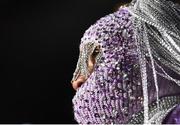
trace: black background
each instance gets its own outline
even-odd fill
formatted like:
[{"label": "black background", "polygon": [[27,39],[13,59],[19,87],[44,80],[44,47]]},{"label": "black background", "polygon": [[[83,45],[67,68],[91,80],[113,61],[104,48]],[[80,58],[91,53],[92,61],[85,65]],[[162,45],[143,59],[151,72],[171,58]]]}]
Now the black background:
[{"label": "black background", "polygon": [[75,91],[72,89],[70,81],[75,68],[79,52],[79,46],[80,40],[83,35],[84,31],[98,19],[108,14],[113,12],[118,3],[124,2],[126,1],[114,0],[68,0],[64,1],[58,0],[15,0],[11,1],[5,0],[0,1],[1,7],[1,24],[2,34],[0,45],[1,62],[0,97],[0,123],[76,123],[73,118],[72,101]]},{"label": "black background", "polygon": [[80,40],[85,30],[97,20],[101,17],[113,12],[119,3],[127,2],[127,0],[63,0],[11,0],[1,0],[0,3],[1,20],[0,18],[1,25],[0,29],[2,29],[0,40],[1,69],[0,86],[0,123],[76,123],[73,118],[72,101],[75,92],[72,88],[70,83],[76,64],[78,57]]}]

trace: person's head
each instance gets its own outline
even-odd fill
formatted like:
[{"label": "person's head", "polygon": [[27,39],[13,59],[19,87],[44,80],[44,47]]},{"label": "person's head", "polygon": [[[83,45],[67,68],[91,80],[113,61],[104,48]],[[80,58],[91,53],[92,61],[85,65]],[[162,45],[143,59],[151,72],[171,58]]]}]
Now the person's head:
[{"label": "person's head", "polygon": [[[142,51],[144,55],[147,60],[142,59],[140,63],[138,58],[141,54],[137,50],[137,43],[147,43],[147,44],[142,44],[144,50],[149,47],[143,45],[149,45],[147,42],[147,40],[151,40],[150,44],[154,43],[152,49],[157,47],[156,51],[160,53],[164,50],[162,46],[159,42],[154,36],[160,35],[156,31],[158,30],[151,27],[153,23],[158,24],[157,26],[162,26],[160,24],[162,20],[157,20],[162,16],[158,16],[163,13],[158,13],[159,15],[153,13],[153,8],[152,8],[146,4],[153,2],[149,0],[149,3],[146,3],[146,0],[142,0],[140,5],[140,9],[144,10],[151,10],[150,14],[146,14],[143,18],[150,21],[150,26],[146,29],[142,29],[137,32],[136,28],[142,28],[141,24],[143,24],[142,20],[138,18],[139,24],[138,26],[134,27],[131,13],[129,13],[129,9],[122,9],[112,14],[107,15],[99,20],[87,30],[81,40],[80,49],[80,54],[75,73],[72,81],[73,87],[77,90],[75,95],[73,99],[75,118],[79,123],[112,123],[110,122],[119,123],[126,123],[130,119],[133,114],[149,104],[156,99],[156,88],[154,84],[155,76],[152,72],[152,62],[148,61],[150,55],[148,52],[149,50]],[[174,93],[179,92],[179,88],[171,84],[168,80],[158,77],[158,83],[162,85],[159,88],[159,93],[158,97],[162,97],[166,95]],[[147,34],[143,35],[140,33],[146,33],[148,28],[148,33],[155,33],[149,35],[150,39],[144,39]],[[163,73],[160,75],[164,75],[164,71],[155,70],[159,73]],[[177,20],[172,20],[174,18],[166,17],[171,20],[171,22],[175,22]],[[146,70],[144,64],[147,63],[147,67],[151,67]],[[151,101],[143,101],[148,98]],[[149,91],[144,90],[145,86]],[[145,4],[148,8],[143,8]],[[160,7],[158,10],[165,9]],[[158,4],[158,0],[156,2],[153,4]],[[142,38],[137,40],[133,38]],[[164,32],[160,32],[162,36]],[[142,17],[141,13],[138,16]],[[154,16],[159,18],[152,18]],[[170,27],[169,30],[174,28]],[[170,6],[167,3],[166,6]],[[166,13],[169,10],[165,10]],[[143,12],[141,11],[135,11],[137,12]],[[150,29],[153,32],[149,32]],[[162,38],[161,36],[156,38]],[[138,47],[142,47],[139,44]],[[162,21],[166,21],[166,18],[165,19]],[[158,67],[156,62],[156,67]],[[168,87],[168,90],[165,88]],[[144,61],[142,64],[142,60]],[[149,15],[152,14],[153,16]],[[165,37],[166,39],[167,35]]]},{"label": "person's head", "polygon": [[[102,74],[104,70],[112,69],[117,67],[119,71],[120,71],[119,67],[121,62],[120,61],[121,56],[120,55],[122,47],[121,48],[121,43],[123,39],[126,39],[123,37],[128,37],[132,31],[124,32],[121,30],[131,24],[127,24],[129,25],[123,26],[118,25],[123,22],[128,21],[119,17],[122,16],[126,18],[130,16],[128,12],[124,9],[121,13],[117,11],[112,15],[105,17],[102,18],[89,28],[85,33],[82,39],[81,38],[80,50],[80,54],[76,69],[72,80],[72,84],[74,89],[76,90],[91,76],[103,77],[104,74]],[[111,71],[109,72],[115,72],[113,71],[109,70]],[[101,78],[99,79],[103,79],[105,78]]]},{"label": "person's head", "polygon": [[[133,37],[132,36],[133,32],[131,28],[131,20],[129,20],[130,14],[126,9],[120,9],[122,10],[109,15],[104,17],[99,20],[87,30],[81,40],[80,49],[80,54],[76,70],[72,81],[73,87],[77,90],[73,100],[75,115],[75,119],[80,123],[97,123],[103,118],[104,123],[110,123],[111,119],[117,123],[123,122],[127,120],[128,114],[128,104],[127,99],[129,95],[127,94],[131,94],[131,101],[134,102],[137,95],[137,98],[136,104],[140,106],[142,102],[142,98],[139,96],[142,94],[141,87],[140,77],[139,70],[139,66],[137,60],[137,55],[135,46],[132,41]],[[104,110],[104,114],[96,113],[96,111],[100,110],[102,106]],[[139,92],[134,95],[133,96],[133,92],[136,88]],[[119,105],[114,106],[114,101],[119,102]],[[130,84],[134,84],[133,87],[133,91]],[[122,101],[124,97],[127,101]],[[107,103],[112,101],[112,105]],[[107,110],[111,111],[109,114]],[[137,105],[137,109],[139,108]]]}]

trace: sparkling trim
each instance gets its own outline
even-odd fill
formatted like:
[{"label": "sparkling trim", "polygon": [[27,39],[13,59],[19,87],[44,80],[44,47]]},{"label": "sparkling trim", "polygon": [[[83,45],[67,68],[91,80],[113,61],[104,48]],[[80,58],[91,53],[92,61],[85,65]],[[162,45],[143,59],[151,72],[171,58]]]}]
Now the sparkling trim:
[{"label": "sparkling trim", "polygon": [[[159,106],[159,111],[158,113],[158,108],[156,104],[156,102],[151,103],[149,106],[149,122],[153,124],[158,124],[162,123],[163,120],[168,113],[176,106],[178,105],[176,104],[180,104],[180,96],[167,96],[169,97],[164,97],[160,99],[159,98],[159,102],[160,108]],[[142,109],[140,112],[134,114],[130,121],[129,120],[128,124],[144,124],[142,123],[144,118],[143,111]]]}]

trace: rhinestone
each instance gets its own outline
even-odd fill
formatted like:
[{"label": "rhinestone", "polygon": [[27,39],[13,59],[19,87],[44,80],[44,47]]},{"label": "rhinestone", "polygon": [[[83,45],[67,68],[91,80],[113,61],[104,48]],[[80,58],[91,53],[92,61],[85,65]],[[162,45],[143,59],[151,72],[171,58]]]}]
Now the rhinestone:
[{"label": "rhinestone", "polygon": [[[116,86],[112,85],[110,87],[111,90],[115,90],[116,88]],[[115,81],[114,83],[116,83]]]},{"label": "rhinestone", "polygon": [[144,99],[141,97],[137,97],[139,98],[137,99],[142,101]]},{"label": "rhinestone", "polygon": [[123,38],[124,37],[127,37],[127,32],[125,28],[122,33]]},{"label": "rhinestone", "polygon": [[138,97],[139,100],[142,105],[143,103],[143,98],[142,97]]},{"label": "rhinestone", "polygon": [[111,100],[115,100],[116,98],[114,96],[110,96]]},{"label": "rhinestone", "polygon": [[123,73],[123,78],[126,78],[127,76],[127,74],[125,73]]},{"label": "rhinestone", "polygon": [[93,108],[96,112],[98,110],[97,107],[93,107]]},{"label": "rhinestone", "polygon": [[133,86],[132,89],[135,90],[136,90],[136,86]]},{"label": "rhinestone", "polygon": [[104,67],[106,65],[103,63],[101,63],[101,66]]},{"label": "rhinestone", "polygon": [[101,88],[102,87],[106,85],[104,83],[100,83]]},{"label": "rhinestone", "polygon": [[127,111],[127,107],[123,107],[125,108],[122,108],[122,112],[126,112]]},{"label": "rhinestone", "polygon": [[130,96],[130,100],[135,100],[136,98],[134,96]]},{"label": "rhinestone", "polygon": [[91,110],[87,107],[83,108],[87,111],[89,111]]},{"label": "rhinestone", "polygon": [[137,85],[141,85],[141,82],[137,82]]},{"label": "rhinestone", "polygon": [[101,106],[104,108],[102,109],[107,109],[107,106],[105,105]]},{"label": "rhinestone", "polygon": [[102,116],[103,119],[106,119],[106,115],[104,113]]},{"label": "rhinestone", "polygon": [[132,86],[128,84],[127,87],[127,89],[130,89],[131,87]]},{"label": "rhinestone", "polygon": [[116,98],[120,98],[120,92],[117,90],[115,90],[115,96]]},{"label": "rhinestone", "polygon": [[128,92],[130,95],[132,93],[132,89],[129,89]]},{"label": "rhinestone", "polygon": [[95,113],[94,116],[96,117],[100,117],[98,113]]},{"label": "rhinestone", "polygon": [[116,116],[117,116],[118,112],[118,111],[114,109],[113,111],[113,115]]},{"label": "rhinestone", "polygon": [[103,100],[105,102],[107,102],[108,98],[106,97],[104,97]]},{"label": "rhinestone", "polygon": [[118,70],[120,70],[120,67],[115,68]]},{"label": "rhinestone", "polygon": [[133,114],[132,117],[135,117],[137,115]]},{"label": "rhinestone", "polygon": [[138,68],[138,66],[140,65],[136,64],[135,63],[134,68]]},{"label": "rhinestone", "polygon": [[94,95],[94,91],[91,91],[90,94],[93,95]]},{"label": "rhinestone", "polygon": [[125,98],[127,98],[127,93],[124,93],[123,96]]}]

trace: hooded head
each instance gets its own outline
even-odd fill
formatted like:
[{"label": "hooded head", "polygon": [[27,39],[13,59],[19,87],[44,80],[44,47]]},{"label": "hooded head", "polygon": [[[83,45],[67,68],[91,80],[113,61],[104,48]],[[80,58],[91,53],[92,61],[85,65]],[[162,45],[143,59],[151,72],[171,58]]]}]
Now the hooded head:
[{"label": "hooded head", "polygon": [[[84,75],[87,79],[77,90],[76,94],[73,99],[74,116],[77,122],[85,124],[86,123],[117,123],[119,124],[124,123],[128,123],[130,119],[134,117],[136,113],[142,110],[143,104],[143,95],[139,62],[138,59],[137,47],[136,47],[132,23],[132,15],[129,13],[128,8],[120,8],[119,10],[100,19],[86,31],[81,41],[80,48],[80,54],[76,69],[73,77],[73,81],[77,79],[79,75]],[[152,78],[153,78],[151,68],[147,69],[148,79],[149,99],[150,99],[149,103],[153,102],[156,98],[155,91],[155,87]],[[95,63],[94,68],[92,74],[88,70],[88,59],[92,54],[97,46],[99,46],[99,51],[95,58]],[[160,96],[176,93],[180,90],[172,86],[166,86],[170,89],[166,90],[164,86],[160,91]],[[163,86],[170,81],[159,78],[160,84],[161,82]],[[148,59],[147,62],[148,65]]]},{"label": "hooded head", "polygon": [[[80,48],[80,56],[78,61],[77,68],[75,72],[73,80],[77,78],[79,74],[85,75],[87,78],[86,82],[81,85],[73,99],[74,106],[75,118],[79,123],[108,123],[112,122],[119,123],[124,123],[128,118],[131,111],[132,114],[132,110],[130,111],[129,108],[135,106],[137,110],[142,101],[141,95],[142,93],[141,88],[141,84],[138,80],[138,66],[136,62],[137,60],[137,54],[135,51],[135,46],[133,42],[133,34],[131,22],[130,18],[131,16],[126,9],[121,9],[114,13],[104,17],[99,20],[86,31],[81,41]],[[87,68],[87,62],[88,58],[92,53],[96,46],[100,46],[100,50],[95,60],[95,64],[93,72],[89,75]],[[133,93],[133,91],[139,89],[138,93]]]}]

